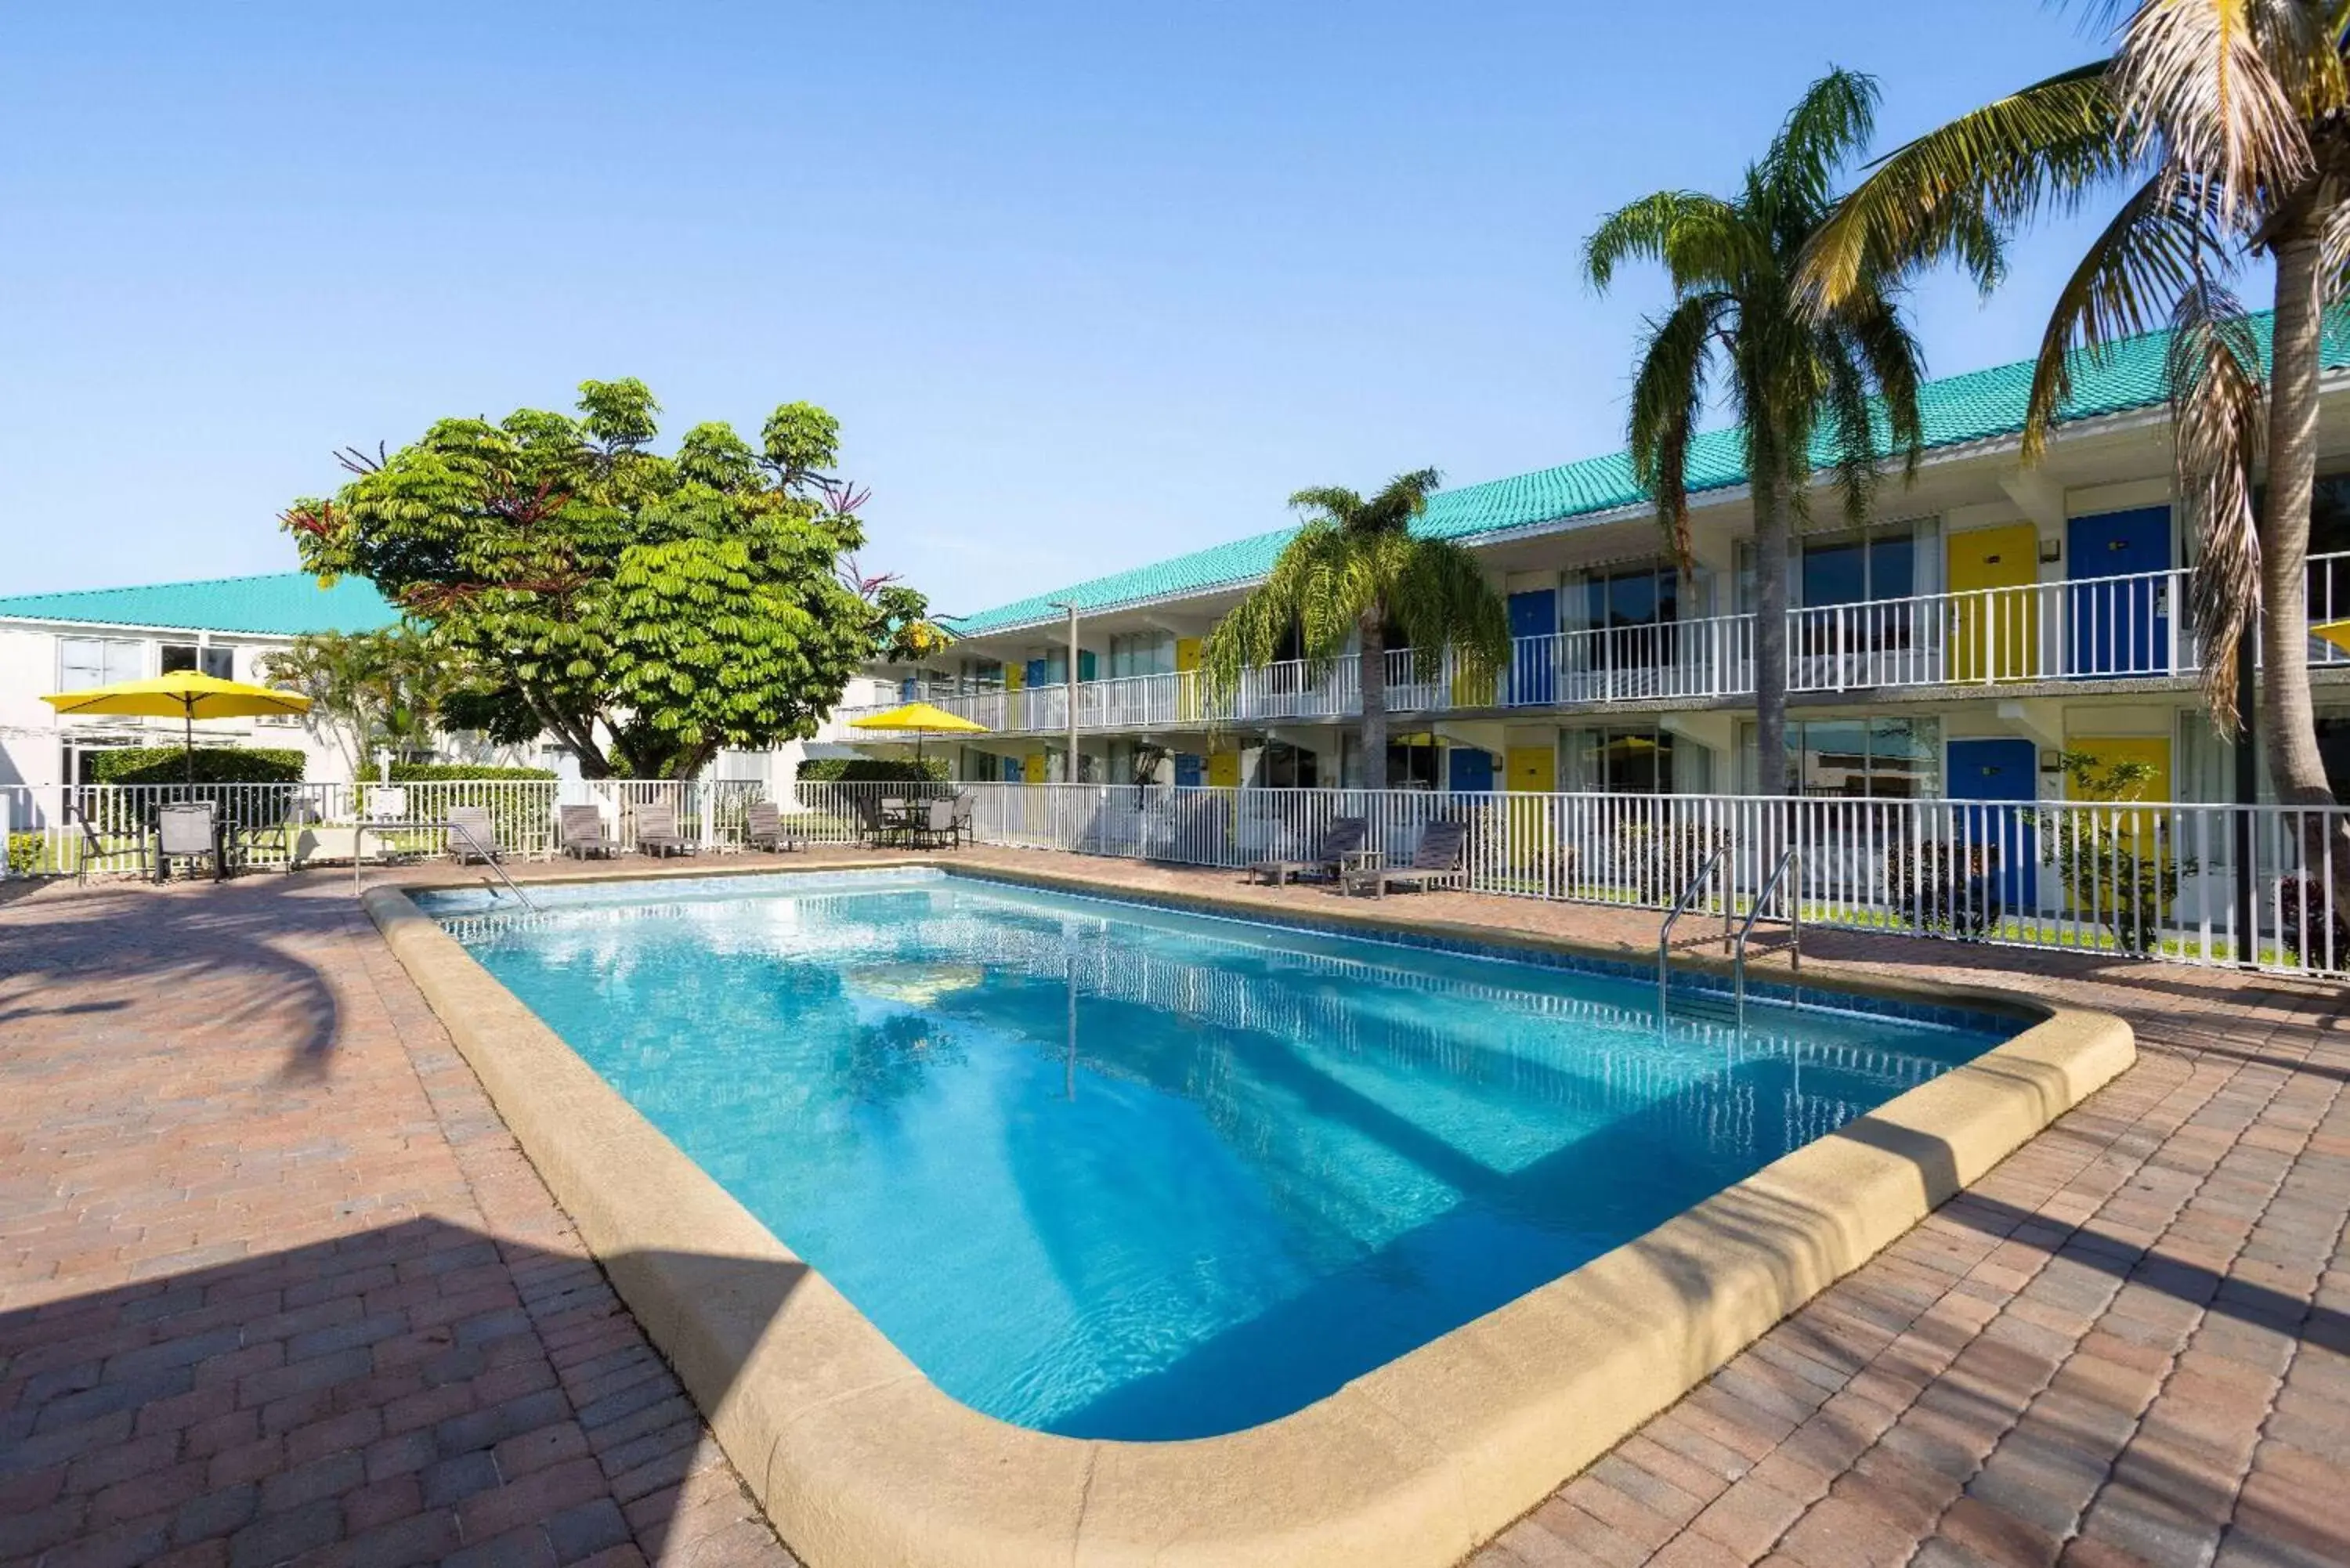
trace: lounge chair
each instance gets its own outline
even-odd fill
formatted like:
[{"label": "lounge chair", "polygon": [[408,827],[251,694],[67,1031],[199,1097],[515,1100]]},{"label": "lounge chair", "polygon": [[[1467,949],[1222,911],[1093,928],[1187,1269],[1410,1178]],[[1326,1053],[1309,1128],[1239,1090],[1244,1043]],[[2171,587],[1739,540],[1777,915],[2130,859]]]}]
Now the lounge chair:
[{"label": "lounge chair", "polygon": [[1312,875],[1326,880],[1336,879],[1343,857],[1361,849],[1367,835],[1367,819],[1348,815],[1333,819],[1324,833],[1315,854],[1306,859],[1266,861],[1253,868],[1257,878],[1273,886],[1282,886],[1289,880]]},{"label": "lounge chair", "polygon": [[795,826],[788,828],[783,823],[779,805],[775,802],[751,803],[746,809],[745,842],[752,848],[781,852],[799,849],[805,846],[805,839]]},{"label": "lounge chair", "polygon": [[444,848],[460,865],[484,860],[503,861],[504,854],[497,843],[489,808],[478,805],[458,805],[448,810]]},{"label": "lounge chair", "polygon": [[1463,824],[1451,822],[1430,823],[1424,830],[1409,866],[1374,872],[1369,883],[1376,897],[1384,898],[1391,887],[1415,887],[1423,890],[1442,887],[1466,888],[1470,877],[1463,862],[1467,830]]},{"label": "lounge chair", "polygon": [[647,803],[638,806],[634,811],[636,846],[640,853],[664,857],[675,855],[691,856],[698,851],[699,846],[678,833],[674,810],[667,805]]},{"label": "lounge chair", "polygon": [[159,882],[168,879],[172,861],[175,858],[185,859],[210,858],[215,883],[226,876],[215,807],[212,803],[182,803],[162,805],[157,815],[156,876]]},{"label": "lounge chair", "polygon": [[599,808],[591,804],[565,805],[559,808],[558,823],[561,846],[565,854],[582,859],[593,857],[608,857],[619,855],[622,847],[619,841],[606,835]]}]

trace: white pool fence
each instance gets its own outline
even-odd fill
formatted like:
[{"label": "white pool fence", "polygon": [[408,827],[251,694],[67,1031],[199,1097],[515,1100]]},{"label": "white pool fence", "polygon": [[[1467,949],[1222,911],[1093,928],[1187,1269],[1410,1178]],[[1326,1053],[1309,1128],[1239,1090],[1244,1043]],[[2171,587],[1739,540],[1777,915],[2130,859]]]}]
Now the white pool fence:
[{"label": "white pool fence", "polygon": [[[2350,809],[2183,804],[2003,803],[1939,800],[982,784],[797,784],[778,803],[784,822],[803,843],[869,842],[887,800],[962,792],[970,794],[972,842],[1237,870],[1270,860],[1312,858],[1342,818],[1362,819],[1365,847],[1408,864],[1431,823],[1461,823],[1469,888],[1494,895],[1662,909],[1721,849],[1720,869],[1696,909],[1744,911],[1784,851],[1796,856],[1790,888],[1806,924],[2028,947],[2096,950],[2334,976],[2350,971],[2350,926],[2334,914],[2336,887],[2350,888]],[[381,784],[276,784],[0,787],[10,877],[138,873],[158,809],[186,798],[211,801],[238,833],[238,858],[255,867],[350,857],[355,825],[365,824],[367,852],[439,853],[452,807],[486,808],[501,848],[525,858],[555,855],[559,806],[594,805],[607,832],[632,848],[640,806],[668,805],[682,835],[718,853],[743,846],[749,806],[766,798],[760,782],[492,780]]]}]

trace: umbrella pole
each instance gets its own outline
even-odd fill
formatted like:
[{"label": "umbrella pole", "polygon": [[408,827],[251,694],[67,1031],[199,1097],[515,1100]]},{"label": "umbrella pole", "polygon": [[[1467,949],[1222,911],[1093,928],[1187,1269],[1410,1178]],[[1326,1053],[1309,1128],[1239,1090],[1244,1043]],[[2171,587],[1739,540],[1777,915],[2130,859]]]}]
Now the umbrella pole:
[{"label": "umbrella pole", "polygon": [[183,711],[184,781],[192,788],[193,782],[192,746],[192,700],[183,700]]}]

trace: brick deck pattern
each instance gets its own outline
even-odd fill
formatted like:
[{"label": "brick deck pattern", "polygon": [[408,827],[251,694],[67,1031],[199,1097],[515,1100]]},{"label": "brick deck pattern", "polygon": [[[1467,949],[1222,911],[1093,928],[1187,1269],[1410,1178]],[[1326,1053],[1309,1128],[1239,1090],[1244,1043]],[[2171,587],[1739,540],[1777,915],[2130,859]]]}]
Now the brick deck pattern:
[{"label": "brick deck pattern", "polygon": [[[325,874],[174,888],[47,889],[0,904],[0,1563],[788,1563],[679,1390],[581,1248],[420,998],[353,907],[347,878]],[[2227,973],[1814,931],[1806,956],[1867,971],[2002,983],[2121,1012],[2138,1032],[2141,1064],[1880,1256],[1766,1336],[1472,1558],[1472,1565],[1967,1564],[2350,1564],[2350,1000],[2333,988]],[[1427,894],[1394,908],[1622,944],[1653,944],[1654,915]],[[1236,890],[1233,877],[1013,852],[962,856],[1154,888]],[[1251,891],[1265,903],[1330,909],[1326,893]]]}]

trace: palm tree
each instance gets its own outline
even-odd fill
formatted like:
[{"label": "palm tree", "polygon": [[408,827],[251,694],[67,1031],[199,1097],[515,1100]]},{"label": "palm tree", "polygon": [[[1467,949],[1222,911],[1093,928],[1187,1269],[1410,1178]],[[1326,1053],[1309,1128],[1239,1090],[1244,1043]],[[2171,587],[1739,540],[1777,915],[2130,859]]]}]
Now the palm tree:
[{"label": "palm tree", "polygon": [[[2166,366],[2174,414],[2176,486],[2182,524],[2200,542],[2194,600],[2205,696],[2224,736],[2240,734],[2237,659],[2246,628],[2260,620],[2262,708],[2271,775],[2281,801],[2305,805],[2333,803],[2316,743],[2309,688],[2303,582],[2315,468],[2323,315],[2350,286],[2349,0],[2094,0],[2092,17],[2116,28],[2116,52],[1967,113],[1882,160],[1821,233],[1802,269],[1807,299],[1833,311],[1863,278],[1954,261],[1988,294],[2004,276],[2002,241],[2038,216],[2074,212],[2110,191],[2121,203],[2060,292],[2041,344],[2022,443],[2025,462],[2037,461],[2069,391],[2073,357],[2167,325],[2173,332]],[[2261,341],[2229,281],[2262,253],[2274,258],[2274,311],[2264,379]],[[2255,512],[2253,473],[2266,449],[2267,501]]]},{"label": "palm tree", "polygon": [[1586,242],[1584,264],[1591,286],[1604,293],[1626,261],[1661,260],[1673,284],[1673,308],[1648,321],[1634,383],[1629,441],[1636,477],[1652,495],[1684,575],[1692,569],[1686,478],[1689,451],[1719,371],[1726,371],[1726,395],[1741,421],[1752,503],[1756,578],[1755,675],[1761,789],[1769,794],[1784,788],[1787,575],[1791,524],[1808,512],[1810,479],[1817,467],[1831,464],[1850,521],[1864,524],[1878,472],[1878,440],[1887,435],[1913,475],[1923,447],[1917,398],[1923,357],[1898,307],[1898,292],[1889,276],[1864,268],[1829,310],[1804,312],[1794,290],[1795,268],[1806,244],[1835,209],[1835,176],[1871,133],[1878,91],[1873,78],[1835,68],[1807,88],[1761,161],[1747,167],[1742,191],[1729,199],[1682,191],[1659,192],[1616,211]]},{"label": "palm tree", "polygon": [[1510,655],[1507,610],[1470,551],[1449,541],[1415,536],[1409,529],[1441,481],[1436,471],[1426,469],[1399,475],[1369,499],[1340,487],[1306,488],[1289,499],[1306,520],[1284,547],[1265,581],[1226,614],[1207,638],[1201,657],[1201,682],[1217,705],[1237,690],[1243,670],[1270,663],[1294,628],[1308,663],[1323,670],[1346,651],[1350,638],[1358,638],[1365,786],[1384,789],[1387,782],[1386,639],[1390,628],[1399,631],[1413,650],[1417,679],[1434,679],[1449,645],[1471,681],[1490,680]]}]

